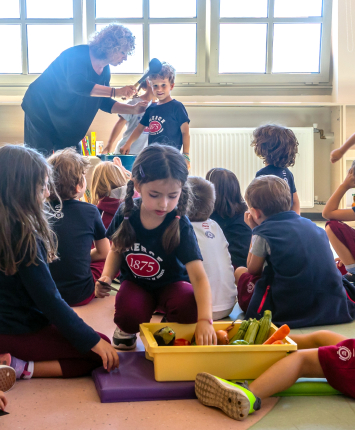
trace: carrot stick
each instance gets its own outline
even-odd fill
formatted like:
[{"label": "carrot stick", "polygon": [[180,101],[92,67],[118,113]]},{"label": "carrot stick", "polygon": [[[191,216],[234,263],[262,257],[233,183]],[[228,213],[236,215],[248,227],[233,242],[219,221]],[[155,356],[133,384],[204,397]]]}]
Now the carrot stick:
[{"label": "carrot stick", "polygon": [[273,342],[272,345],[280,345],[278,344],[282,345],[285,344],[280,340],[277,340]]},{"label": "carrot stick", "polygon": [[273,335],[266,340],[263,344],[266,345],[271,344],[276,341],[278,340],[282,340],[290,333],[290,329],[287,324],[286,324],[282,326],[276,331],[275,331]]}]

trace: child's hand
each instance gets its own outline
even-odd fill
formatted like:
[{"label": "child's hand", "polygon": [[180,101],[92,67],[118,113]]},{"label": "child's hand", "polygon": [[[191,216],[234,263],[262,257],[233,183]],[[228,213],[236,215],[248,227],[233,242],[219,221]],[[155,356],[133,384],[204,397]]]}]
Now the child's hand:
[{"label": "child's hand", "polygon": [[259,225],[257,224],[256,224],[252,216],[249,211],[246,211],[244,214],[244,222],[252,229],[253,229]]},{"label": "child's hand", "polygon": [[107,276],[101,276],[97,282],[96,280],[95,289],[95,297],[99,298],[103,298],[110,295],[109,292],[111,290],[107,287],[103,285],[102,285],[98,282],[99,280],[108,283],[110,286],[112,282],[112,280]]},{"label": "child's hand", "polygon": [[337,161],[341,159],[344,154],[343,153],[340,149],[338,149],[333,150],[330,154],[330,159],[331,163],[335,163]]},{"label": "child's hand", "polygon": [[202,320],[197,323],[195,331],[195,336],[196,344],[199,345],[217,345],[217,337],[214,329],[212,325],[207,321]]},{"label": "child's hand", "polygon": [[191,164],[190,161],[185,158],[185,159],[187,166],[189,172],[191,168]]},{"label": "child's hand", "polygon": [[6,397],[3,391],[0,391],[0,409],[4,411],[6,407],[8,402],[7,401]]},{"label": "child's hand", "polygon": [[353,169],[350,169],[343,183],[344,186],[348,189],[355,188],[355,177]]},{"label": "child's hand", "polygon": [[119,367],[119,358],[117,353],[115,349],[107,342],[103,339],[99,339],[101,340],[92,348],[92,351],[99,355],[102,358],[103,366],[108,372],[115,369]]},{"label": "child's hand", "polygon": [[127,143],[120,148],[120,153],[123,155],[128,155],[130,151],[130,145],[127,145]]}]

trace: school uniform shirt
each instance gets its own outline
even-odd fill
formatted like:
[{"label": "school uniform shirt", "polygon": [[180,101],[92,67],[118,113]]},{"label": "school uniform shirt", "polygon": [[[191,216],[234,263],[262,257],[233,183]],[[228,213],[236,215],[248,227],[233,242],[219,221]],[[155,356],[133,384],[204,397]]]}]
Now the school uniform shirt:
[{"label": "school uniform shirt", "polygon": [[187,112],[183,104],[174,99],[166,103],[159,105],[156,103],[152,103],[150,107],[146,110],[144,116],[139,123],[149,128],[149,132],[148,145],[155,143],[165,145],[174,146],[180,151],[183,143],[181,130],[180,128],[182,124],[190,122]]},{"label": "school uniform shirt", "polygon": [[[203,260],[192,225],[186,216],[181,217],[180,221],[180,243],[171,254],[167,254],[163,248],[162,239],[164,233],[167,227],[176,216],[176,210],[167,214],[161,225],[156,228],[149,230],[145,229],[140,220],[140,212],[141,198],[134,199],[134,208],[129,220],[135,232],[136,236],[135,242],[130,249],[123,252],[123,260],[120,268],[121,272],[120,276],[121,282],[125,280],[131,281],[148,290],[155,290],[166,285],[181,281],[190,282],[185,265],[192,261],[199,260]],[[123,220],[124,202],[119,208],[107,231],[106,236],[111,240],[112,236],[119,227]]]},{"label": "school uniform shirt", "polygon": [[294,180],[294,177],[292,173],[288,168],[284,168],[278,167],[271,165],[270,165],[261,169],[256,173],[256,177],[264,175],[274,175],[279,177],[287,182],[290,188],[291,194],[291,208],[293,205],[293,195],[296,191],[297,192]]},{"label": "school uniform shirt", "polygon": [[348,297],[353,297],[354,287],[342,277],[334,262],[334,259],[326,232],[311,221],[300,216],[293,211],[287,211],[270,216],[258,226],[253,229],[253,234],[265,239],[269,247],[265,258],[268,264],[264,269],[261,278],[256,282],[253,295],[250,301],[245,318],[260,318],[265,310],[271,310],[274,323],[278,326],[287,324],[292,328],[296,328],[320,325],[340,324],[352,321],[355,317],[355,302]]},{"label": "school uniform shirt", "polygon": [[18,335],[37,332],[51,324],[55,325],[65,338],[82,353],[89,352],[100,340],[99,335],[80,318],[68,305],[62,298],[52,278],[48,267],[45,247],[41,241],[37,239],[37,258],[35,264],[28,265],[29,255],[25,257],[24,261],[19,265],[18,270],[14,275],[6,276],[4,272],[0,270],[0,334],[9,335]]},{"label": "school uniform shirt", "polygon": [[[124,146],[128,139],[131,135],[140,122],[143,116],[143,113],[135,115],[131,114],[121,114],[118,116],[127,121],[126,125],[126,129],[123,134],[122,138],[118,143],[115,149],[114,153],[119,154],[119,149]],[[131,145],[129,154],[138,154],[148,145],[149,127],[146,127],[143,132],[135,142]],[[128,105],[134,105],[143,100],[139,96],[127,102]]]},{"label": "school uniform shirt", "polygon": [[191,222],[197,238],[198,243],[203,259],[203,266],[208,277],[211,288],[212,296],[212,308],[213,312],[227,310],[235,305],[237,293],[237,288],[235,284],[234,271],[228,249],[228,244],[222,230],[216,222],[210,219],[203,222]]},{"label": "school uniform shirt", "polygon": [[232,218],[223,218],[215,212],[213,212],[210,217],[210,218],[218,223],[224,234],[228,243],[228,249],[231,256],[233,266],[236,268],[241,266],[246,267],[247,263],[247,258],[251,241],[252,231],[248,225],[244,221],[244,213],[234,215]]},{"label": "school uniform shirt", "polygon": [[62,52],[48,67],[28,88],[23,99],[22,108],[28,116],[36,129],[51,137],[54,150],[62,149],[66,147],[75,146],[83,139],[98,110],[110,113],[116,100],[106,97],[91,97],[90,93],[95,85],[109,86],[111,76],[109,65],[105,66],[101,74],[97,74],[92,66],[88,45],[77,45]]},{"label": "school uniform shirt", "polygon": [[70,306],[79,303],[89,297],[94,292],[94,279],[90,268],[91,260],[90,252],[93,241],[104,239],[106,231],[97,207],[91,204],[72,199],[63,201],[63,207],[61,211],[58,203],[52,203],[56,211],[56,215],[53,225],[53,229],[57,236],[58,240],[58,255],[59,259],[53,262],[49,265],[50,271],[59,291],[64,299]]}]

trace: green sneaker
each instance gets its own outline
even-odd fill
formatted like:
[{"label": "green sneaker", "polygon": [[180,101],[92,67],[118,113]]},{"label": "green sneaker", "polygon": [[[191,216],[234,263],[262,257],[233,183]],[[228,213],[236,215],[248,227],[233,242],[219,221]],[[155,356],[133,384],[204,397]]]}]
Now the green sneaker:
[{"label": "green sneaker", "polygon": [[247,416],[255,411],[260,409],[261,405],[261,401],[259,397],[254,396],[252,392],[242,386],[206,373],[199,373],[196,378],[195,385],[195,392],[197,397],[202,404],[219,408],[230,417],[236,420],[244,420]]}]

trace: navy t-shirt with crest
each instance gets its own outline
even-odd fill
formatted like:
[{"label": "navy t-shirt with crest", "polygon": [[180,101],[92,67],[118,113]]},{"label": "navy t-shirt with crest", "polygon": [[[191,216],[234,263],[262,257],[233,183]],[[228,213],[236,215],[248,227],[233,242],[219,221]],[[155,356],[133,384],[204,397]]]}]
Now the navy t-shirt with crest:
[{"label": "navy t-shirt with crest", "polygon": [[156,103],[152,103],[150,107],[147,108],[143,117],[139,123],[149,128],[148,145],[155,143],[173,146],[180,150],[183,143],[181,130],[180,128],[182,124],[190,122],[187,112],[183,104],[174,99],[166,103],[159,105]]},{"label": "navy t-shirt with crest", "polygon": [[[175,217],[177,211],[173,211],[167,214],[162,224],[156,228],[149,230],[144,228],[140,219],[140,211],[141,199],[139,198],[134,200],[134,208],[130,217],[130,222],[135,230],[136,236],[135,242],[132,247],[123,253],[123,258],[120,277],[121,281],[128,280],[136,283],[142,287],[149,290],[154,290],[172,283],[183,281],[190,282],[185,265],[191,261],[202,260],[201,254],[193,228],[189,220],[186,216],[181,217],[180,222],[180,244],[172,253],[168,254],[164,251],[162,244],[162,237],[167,227]],[[107,231],[106,236],[110,239],[120,225],[123,220],[124,203],[122,203],[115,215]]]}]

